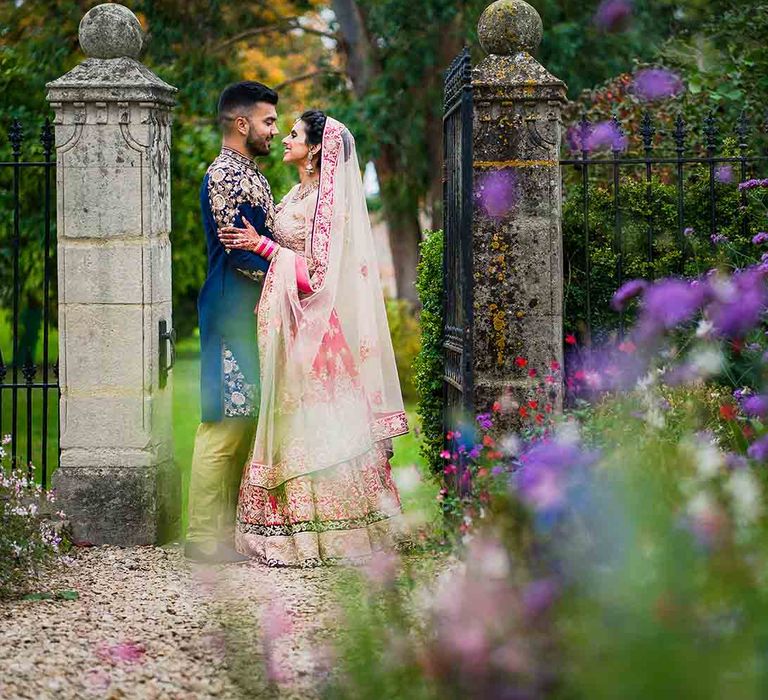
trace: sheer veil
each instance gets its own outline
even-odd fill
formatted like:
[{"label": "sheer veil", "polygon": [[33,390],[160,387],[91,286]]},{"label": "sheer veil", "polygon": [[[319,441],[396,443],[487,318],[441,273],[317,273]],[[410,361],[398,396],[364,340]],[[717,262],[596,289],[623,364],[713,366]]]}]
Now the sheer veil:
[{"label": "sheer veil", "polygon": [[261,370],[261,399],[257,431],[249,467],[249,482],[270,490],[297,476],[315,472],[361,457],[374,448],[374,442],[408,432],[356,149],[352,135],[340,122],[327,117],[322,144],[318,201],[311,237],[307,237],[305,254],[312,293],[300,295],[296,283],[297,252],[280,247],[266,276],[258,312],[258,336]]}]

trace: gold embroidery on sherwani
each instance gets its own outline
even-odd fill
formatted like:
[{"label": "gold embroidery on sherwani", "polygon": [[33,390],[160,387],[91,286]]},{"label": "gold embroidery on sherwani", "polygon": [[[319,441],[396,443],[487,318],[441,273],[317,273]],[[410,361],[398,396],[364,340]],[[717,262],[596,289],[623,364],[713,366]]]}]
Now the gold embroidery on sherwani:
[{"label": "gold embroidery on sherwani", "polygon": [[[274,224],[275,206],[270,186],[264,175],[260,172],[252,160],[234,150],[224,147],[219,155],[208,168],[208,194],[212,212],[218,228],[234,225],[238,209],[242,204],[250,204],[255,207],[261,207],[265,214],[265,225],[271,231]],[[264,272],[238,269],[241,274],[257,281],[263,280]]]}]

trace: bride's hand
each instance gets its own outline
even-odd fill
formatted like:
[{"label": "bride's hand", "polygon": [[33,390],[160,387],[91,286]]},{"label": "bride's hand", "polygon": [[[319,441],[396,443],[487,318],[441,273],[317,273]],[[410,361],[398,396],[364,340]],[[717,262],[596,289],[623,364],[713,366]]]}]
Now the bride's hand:
[{"label": "bride's hand", "polygon": [[248,220],[243,217],[244,228],[238,228],[233,226],[220,228],[218,232],[219,239],[226,249],[240,249],[254,251],[261,243],[262,237],[250,223]]}]

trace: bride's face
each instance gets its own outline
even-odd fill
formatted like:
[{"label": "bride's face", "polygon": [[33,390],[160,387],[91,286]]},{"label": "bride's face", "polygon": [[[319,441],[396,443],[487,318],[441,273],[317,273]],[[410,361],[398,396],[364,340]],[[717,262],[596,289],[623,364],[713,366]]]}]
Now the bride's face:
[{"label": "bride's face", "polygon": [[283,159],[287,163],[292,163],[297,166],[306,165],[308,157],[310,152],[310,148],[307,143],[305,125],[300,119],[293,126],[290,132],[282,141],[285,149]]}]

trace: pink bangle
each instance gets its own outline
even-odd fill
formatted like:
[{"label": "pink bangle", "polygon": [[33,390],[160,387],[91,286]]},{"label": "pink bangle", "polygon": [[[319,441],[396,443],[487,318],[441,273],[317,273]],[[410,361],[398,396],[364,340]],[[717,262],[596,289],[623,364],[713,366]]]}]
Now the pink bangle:
[{"label": "pink bangle", "polygon": [[254,250],[255,253],[259,255],[263,255],[266,248],[267,248],[268,242],[267,244],[268,239],[266,237],[262,236],[259,243]]}]

